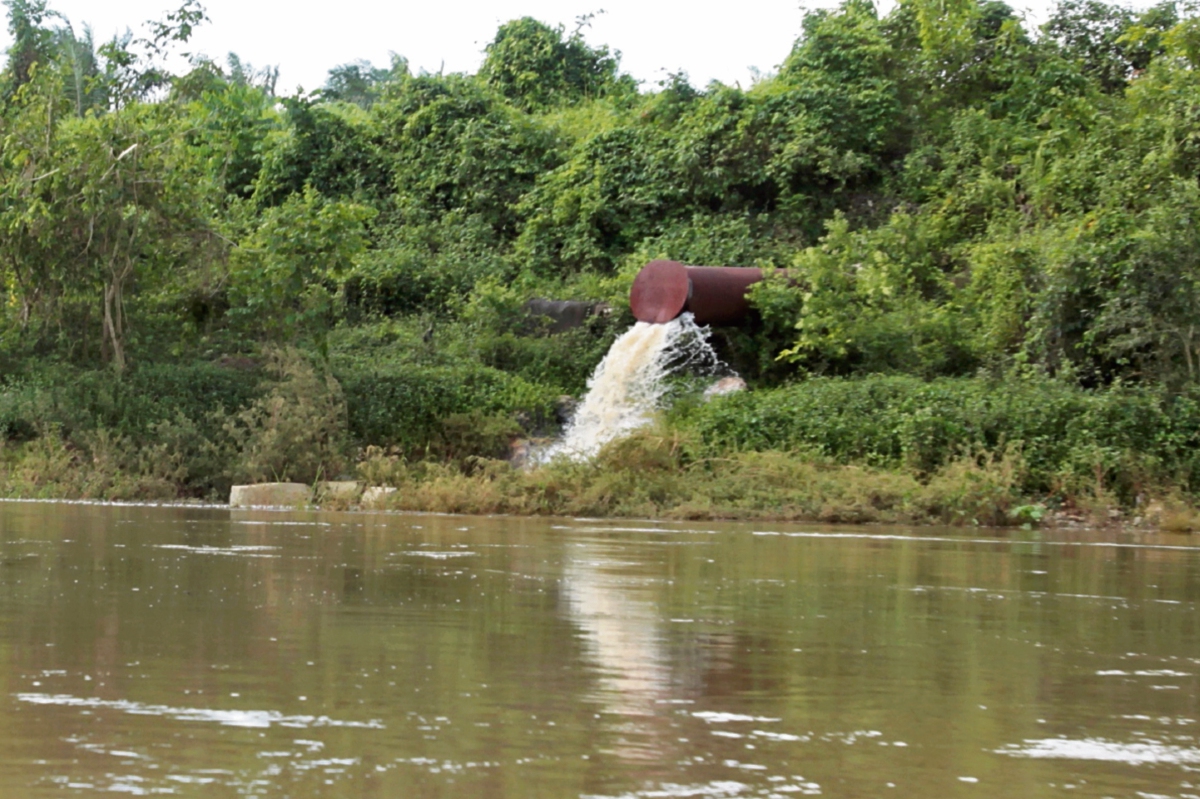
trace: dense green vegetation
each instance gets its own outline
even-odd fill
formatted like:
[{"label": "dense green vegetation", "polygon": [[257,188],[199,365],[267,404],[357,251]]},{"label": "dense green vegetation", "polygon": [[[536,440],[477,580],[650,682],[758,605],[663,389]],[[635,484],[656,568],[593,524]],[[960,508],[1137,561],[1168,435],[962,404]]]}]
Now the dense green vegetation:
[{"label": "dense green vegetation", "polygon": [[[998,0],[904,0],[884,18],[865,0],[810,14],[777,71],[748,86],[691,86],[685,74],[639,87],[609,50],[526,17],[501,26],[477,74],[413,74],[404,60],[336,66],[319,92],[277,97],[274,70],[196,58],[181,75],[162,66],[207,19],[195,0],[134,36],[97,45],[38,0],[6,0],[13,43],[0,85],[0,492],[110,496],[219,496],[233,480],[332,476],[362,468],[448,469],[468,480],[516,436],[553,434],[557,397],[578,394],[613,337],[630,322],[625,295],[634,274],[650,258],[787,269],[754,289],[755,316],[714,336],[720,350],[756,390],[706,405],[681,404],[664,423],[676,479],[723,479],[719,464],[784,452],[798,465],[877,470],[926,490],[952,470],[1008,468],[1011,502],[1082,503],[1086,497],[1132,506],[1154,495],[1192,496],[1200,487],[1195,451],[1200,421],[1200,20],[1169,1],[1141,13],[1093,0],[1063,0],[1048,23],[1034,31]],[[608,302],[614,312],[555,335],[523,309],[534,296]],[[639,506],[579,505],[606,512],[658,512],[699,499],[642,502]],[[499,508],[570,511],[560,500]],[[505,479],[527,497],[529,474]]]}]

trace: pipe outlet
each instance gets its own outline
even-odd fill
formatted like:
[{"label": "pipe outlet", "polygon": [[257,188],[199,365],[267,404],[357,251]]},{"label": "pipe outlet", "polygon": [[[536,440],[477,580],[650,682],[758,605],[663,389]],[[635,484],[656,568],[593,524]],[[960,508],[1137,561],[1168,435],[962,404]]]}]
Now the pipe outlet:
[{"label": "pipe outlet", "polygon": [[698,324],[727,324],[737,322],[746,316],[750,309],[746,294],[750,286],[762,279],[762,271],[756,268],[687,266],[676,261],[659,260],[648,263],[636,276],[631,290],[630,305],[634,316],[640,321],[660,324],[669,322],[685,312],[691,312]]}]

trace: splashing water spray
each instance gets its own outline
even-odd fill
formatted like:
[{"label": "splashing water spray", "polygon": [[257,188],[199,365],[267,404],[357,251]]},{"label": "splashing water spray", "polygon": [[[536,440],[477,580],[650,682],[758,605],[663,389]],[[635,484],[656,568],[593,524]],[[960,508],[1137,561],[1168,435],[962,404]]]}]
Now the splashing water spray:
[{"label": "splashing water spray", "polygon": [[684,374],[710,376],[718,373],[724,366],[708,341],[709,329],[696,324],[692,314],[685,313],[665,324],[638,322],[616,340],[589,380],[588,390],[567,427],[562,439],[545,450],[541,461],[563,456],[573,459],[585,459],[595,456],[604,445],[649,423],[668,391],[671,375]]},{"label": "splashing water spray", "polygon": [[736,374],[721,361],[709,343],[709,324],[720,324],[741,320],[750,311],[745,292],[763,277],[760,269],[717,267],[691,267],[672,261],[654,261],[643,268],[634,281],[629,304],[638,322],[616,340],[588,382],[588,390],[561,439],[541,452],[535,460],[542,463],[560,456],[580,460],[595,456],[604,445],[648,424],[669,393],[672,376],[688,374],[703,377]]}]

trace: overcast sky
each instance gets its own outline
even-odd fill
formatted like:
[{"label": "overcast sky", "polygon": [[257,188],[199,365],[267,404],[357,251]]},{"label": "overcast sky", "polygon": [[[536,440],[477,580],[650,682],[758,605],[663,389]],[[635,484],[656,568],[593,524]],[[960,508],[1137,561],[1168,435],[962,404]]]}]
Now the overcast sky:
[{"label": "overcast sky", "polygon": [[[279,91],[287,94],[300,85],[307,91],[321,87],[330,67],[360,59],[387,66],[390,51],[407,57],[413,70],[476,71],[482,59],[482,51],[502,22],[526,15],[573,30],[578,16],[600,11],[584,35],[591,44],[605,44],[622,52],[622,70],[651,84],[682,68],[699,88],[714,79],[747,86],[754,69],[771,72],[786,56],[799,32],[802,14],[799,0],[743,0],[739,2],[683,2],[671,0],[394,0],[291,0],[206,0],[210,21],[197,32],[191,47],[222,63],[231,50],[256,67],[279,66]],[[179,5],[179,0],[50,0],[50,7],[64,14],[78,29],[90,22],[99,42],[131,26],[137,35],[144,20],[161,18],[166,11]],[[1009,1],[1036,23],[1054,0]],[[810,8],[836,5],[828,0],[812,0],[804,5]]]}]

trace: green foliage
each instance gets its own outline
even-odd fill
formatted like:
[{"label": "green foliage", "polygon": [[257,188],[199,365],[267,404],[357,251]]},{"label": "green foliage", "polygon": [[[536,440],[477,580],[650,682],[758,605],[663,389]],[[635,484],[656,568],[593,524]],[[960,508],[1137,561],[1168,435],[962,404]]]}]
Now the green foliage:
[{"label": "green foliage", "polygon": [[522,200],[518,210],[528,219],[515,245],[515,255],[539,276],[585,271],[611,271],[618,257],[655,231],[681,203],[682,195],[669,162],[661,156],[668,143],[663,131],[638,126],[617,128],[600,134],[580,145],[571,161],[546,174]]},{"label": "green foliage", "polygon": [[[870,3],[847,2],[838,13],[816,12],[805,17],[805,33],[781,68],[778,85],[763,85],[759,90],[768,97],[767,106],[788,107],[786,136],[770,169],[784,190],[802,191],[814,182],[848,182],[883,166],[875,159],[896,149],[901,123],[898,88],[888,69],[892,49]],[[944,17],[938,29],[944,29]]]},{"label": "green foliage", "polygon": [[[791,370],[822,374],[905,372],[927,377],[1027,367],[1096,385],[1120,379],[1183,385],[1196,381],[1189,226],[1194,203],[1188,181],[1200,166],[1191,105],[1193,19],[1164,4],[1140,15],[1096,2],[1064,2],[1034,43],[1007,5],[969,0],[946,6],[912,0],[881,19],[870,4],[855,2],[810,14],[778,73],[746,89],[715,84],[699,92],[676,74],[645,95],[632,94],[609,51],[528,18],[502,25],[479,75],[410,75],[400,56],[385,70],[358,61],[335,69],[321,95],[273,99],[271,77],[231,57],[227,70],[201,60],[155,103],[137,99],[161,75],[163,48],[185,41],[204,15],[189,3],[142,37],[99,50],[39,4],[11,4],[12,24],[22,30],[0,161],[1,272],[7,297],[0,337],[9,353],[56,352],[83,364],[99,356],[120,368],[137,352],[243,349],[261,340],[321,335],[340,321],[410,313],[454,318],[484,284],[518,285],[528,298],[603,278],[608,300],[647,259],[665,257],[703,263],[789,267],[790,280],[756,290],[762,320],[725,336],[731,358],[764,380],[779,381]],[[547,349],[506,322],[479,349],[483,363],[572,385],[586,365],[550,374],[536,363]]]},{"label": "green foliage", "polygon": [[[272,99],[268,92],[247,83],[226,80],[224,76],[206,69],[197,69],[175,86],[181,97],[195,95],[189,106],[189,116],[193,124],[190,134],[192,145],[204,161],[207,173],[220,184],[230,201],[248,199],[255,191],[263,165],[264,141],[281,122],[277,117]],[[274,149],[271,156],[279,158]]]},{"label": "green foliage", "polygon": [[[365,445],[396,446],[421,456],[426,450],[437,451],[445,420],[465,414],[506,415],[512,420],[518,413],[532,426],[549,418],[556,395],[554,389],[532,384],[518,377],[484,366],[466,365],[459,367],[410,366],[372,372],[352,371],[340,375],[349,411],[349,431],[354,440]],[[455,456],[462,456],[462,447],[454,446]]]},{"label": "green foliage", "polygon": [[235,307],[231,314],[264,333],[283,339],[302,331],[312,334],[321,333],[331,322],[333,299],[331,289],[351,270],[354,260],[365,247],[365,223],[376,214],[371,208],[347,202],[326,199],[309,186],[302,194],[291,195],[283,204],[265,211],[258,226],[232,254],[230,272],[232,293]]},{"label": "green foliage", "polygon": [[378,99],[387,84],[407,78],[409,74],[408,63],[405,58],[393,53],[390,68],[375,67],[368,61],[359,61],[341,65],[330,70],[328,79],[320,94],[325,99],[353,104],[368,110]]},{"label": "green foliage", "polygon": [[283,102],[286,119],[285,125],[278,130],[269,132],[260,145],[262,162],[255,184],[254,197],[264,206],[276,206],[311,187],[329,198],[377,201],[387,194],[389,178],[384,155],[379,150],[368,125],[353,115],[344,115],[334,107],[319,105],[312,98],[286,98]]},{"label": "green foliage", "polygon": [[236,481],[255,482],[295,481],[311,483],[319,479],[338,476],[345,465],[346,441],[346,406],[340,384],[328,371],[317,371],[297,350],[285,349],[269,353],[268,371],[275,378],[267,392],[235,415],[226,419],[220,432],[229,442],[225,445],[238,452],[233,475]]},{"label": "green foliage", "polygon": [[1106,4],[1097,0],[1060,0],[1053,14],[1043,27],[1043,32],[1059,46],[1065,56],[1079,62],[1083,72],[1095,78],[1106,92],[1122,90],[1133,73],[1147,68],[1153,58],[1163,52],[1163,35],[1179,22],[1176,3],[1164,2],[1139,15],[1124,7]]},{"label": "green foliage", "polygon": [[384,145],[392,158],[395,201],[406,219],[436,217],[452,211],[480,215],[501,235],[511,236],[518,224],[514,206],[542,173],[559,163],[549,133],[535,119],[515,109],[481,82],[454,74],[445,77],[424,75],[400,83],[376,109]]},{"label": "green foliage", "polygon": [[356,258],[347,280],[346,297],[356,311],[389,314],[419,312],[443,312],[461,302],[483,281],[510,278],[516,270],[501,254],[501,239],[485,216],[452,211],[439,219],[378,224],[375,230],[375,247]]},{"label": "green foliage", "polygon": [[[148,296],[171,279],[173,271],[202,250],[209,232],[205,212],[208,199],[195,157],[179,140],[179,116],[172,106],[132,105],[102,116],[68,117],[49,127],[57,98],[38,94],[39,89],[57,90],[55,82],[39,79],[23,86],[13,107],[15,118],[11,133],[0,146],[0,225],[6,232],[0,278],[6,286],[21,335],[47,336],[56,324],[91,330],[101,358],[123,371],[127,363],[131,312],[137,301],[125,295],[135,285]],[[82,340],[75,335],[63,349],[87,348],[87,333]]]},{"label": "green foliage", "polygon": [[181,415],[189,419],[202,419],[212,411],[230,413],[250,403],[259,393],[257,372],[233,369],[211,364],[138,364],[117,381],[107,370],[82,371],[60,367],[45,369],[22,377],[10,378],[0,388],[0,422],[10,438],[22,437],[39,428],[54,426],[68,434],[78,431],[105,429],[119,436],[143,439],[151,435],[156,425]]},{"label": "green foliage", "polygon": [[502,25],[486,50],[486,57],[480,71],[480,77],[523,110],[536,110],[611,94],[632,94],[635,90],[634,82],[618,75],[619,54],[614,55],[605,47],[593,48],[587,45],[578,30],[565,39],[563,27],[553,28],[528,16]]},{"label": "green foliage", "polygon": [[53,55],[53,31],[46,26],[47,20],[58,15],[49,10],[46,0],[6,0],[5,5],[9,11],[8,29],[13,41],[9,49],[5,81],[6,87],[5,95],[9,96],[31,80],[36,65],[47,63]]},{"label": "green foliage", "polygon": [[[958,521],[1034,520],[1030,492],[1135,498],[1147,484],[1196,491],[1194,395],[1200,382],[1200,188],[1200,22],[1190,8],[1167,3],[1139,12],[1093,0],[1063,0],[1035,39],[1008,5],[996,0],[904,0],[884,16],[859,0],[804,15],[803,31],[778,70],[746,88],[715,83],[699,90],[678,73],[643,91],[619,71],[617,54],[566,31],[525,17],[501,25],[478,74],[412,75],[399,55],[384,69],[359,60],[334,68],[320,93],[275,97],[277,69],[195,58],[184,75],[170,74],[170,51],[186,45],[205,12],[190,0],[145,31],[98,43],[40,1],[8,0],[12,44],[0,89],[0,429],[25,470],[6,485],[105,496],[221,493],[231,480],[347,469],[348,447],[392,446],[407,468],[458,492],[503,484],[539,508],[568,509],[537,492],[580,479],[570,510],[756,509],[785,494],[809,517],[871,519],[872,508]],[[613,461],[585,479],[573,471],[513,482],[476,457],[500,457],[514,434],[553,431],[553,405],[562,393],[577,394],[612,339],[631,322],[625,298],[636,271],[653,258],[764,268],[749,319],[713,332],[717,347],[756,388],[785,387],[679,411],[681,428],[619,451],[662,479],[642,490],[638,474]],[[880,467],[905,473],[872,474],[827,515],[805,493],[756,493],[740,481],[756,475],[823,487]],[[535,296],[608,303],[582,327],[552,335],[526,309]],[[256,364],[280,342],[307,349],[262,386]],[[698,463],[741,450],[730,484]],[[684,479],[710,481],[708,498],[684,498]],[[784,449],[827,460],[804,462],[764,453]]]},{"label": "green foliage", "polygon": [[1197,485],[1200,463],[1190,442],[1200,440],[1200,418],[1196,397],[1130,389],[1088,392],[1046,379],[992,381],[983,379],[921,381],[908,377],[875,377],[856,380],[812,379],[784,389],[726,397],[685,411],[678,423],[697,437],[705,453],[776,450],[812,452],[846,463],[909,468],[928,475],[963,456],[981,452],[996,456],[1018,446],[1024,466],[1020,487],[1026,491],[1071,493],[1098,482],[1129,502],[1140,492],[1165,484]]},{"label": "green foliage", "polygon": [[84,27],[82,36],[77,36],[74,30],[68,25],[56,30],[54,47],[63,75],[68,102],[77,116],[82,116],[89,111],[97,111],[106,109],[110,101],[108,86],[109,75],[104,74],[101,63],[102,59],[89,27]]}]

